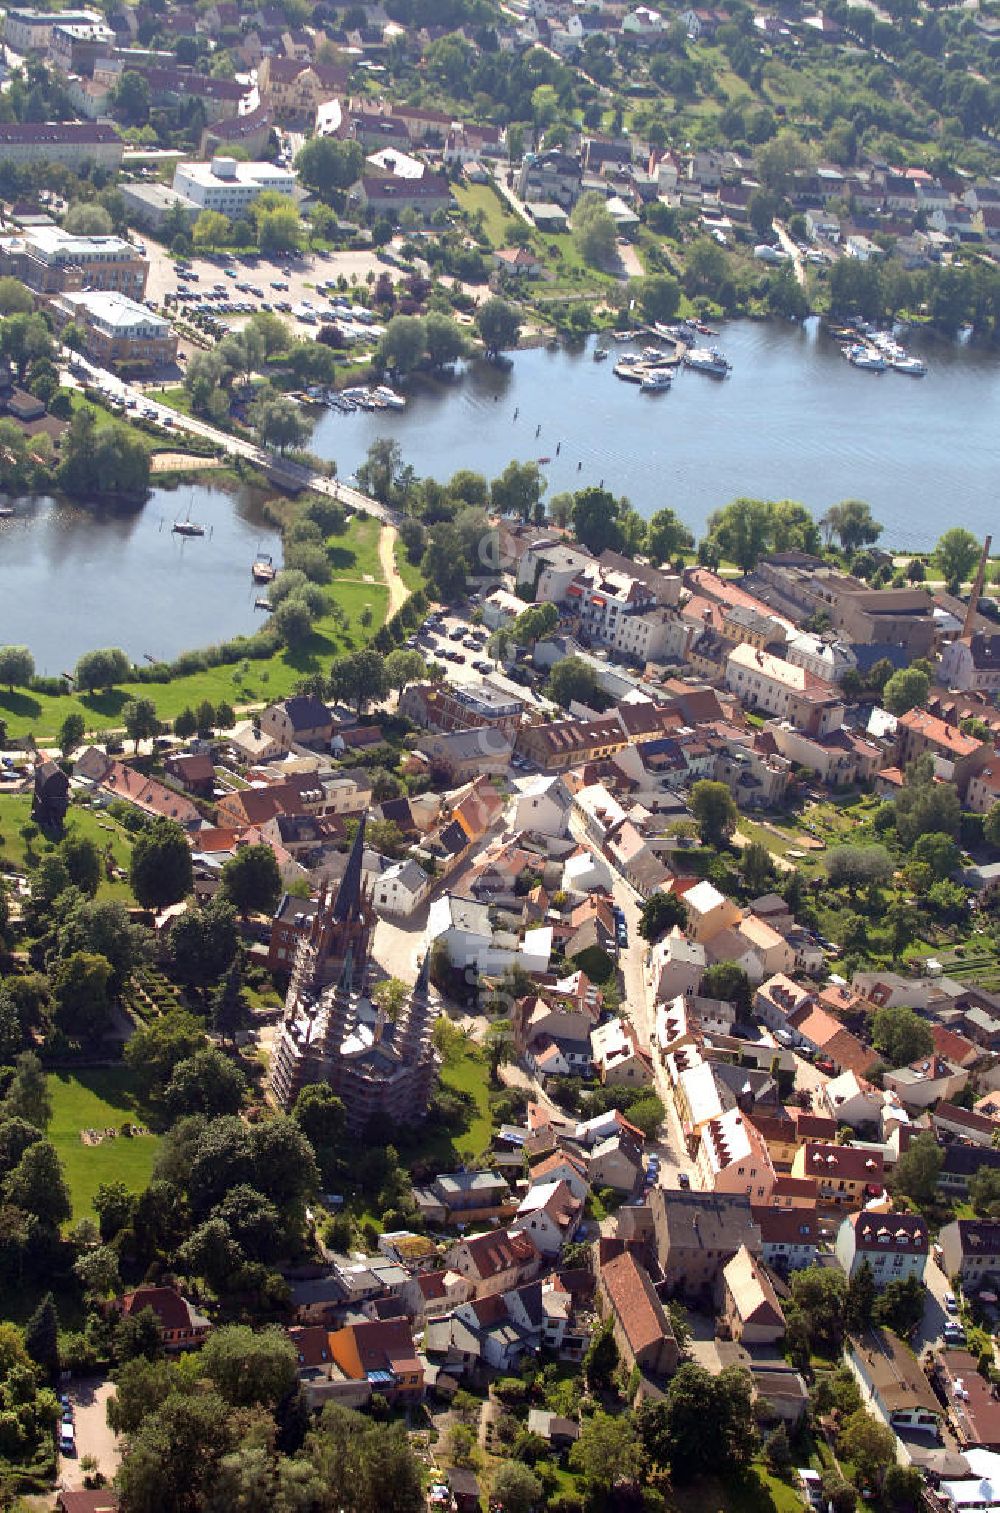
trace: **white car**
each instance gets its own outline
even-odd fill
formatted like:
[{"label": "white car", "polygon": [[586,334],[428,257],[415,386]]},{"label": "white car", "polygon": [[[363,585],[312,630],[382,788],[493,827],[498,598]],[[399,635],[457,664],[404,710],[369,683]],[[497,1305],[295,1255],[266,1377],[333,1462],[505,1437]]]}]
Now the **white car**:
[{"label": "white car", "polygon": [[958,1313],[958,1304],[956,1296],[953,1292],[949,1291],[944,1294],[944,1304],[946,1309],[949,1314],[954,1315]]}]

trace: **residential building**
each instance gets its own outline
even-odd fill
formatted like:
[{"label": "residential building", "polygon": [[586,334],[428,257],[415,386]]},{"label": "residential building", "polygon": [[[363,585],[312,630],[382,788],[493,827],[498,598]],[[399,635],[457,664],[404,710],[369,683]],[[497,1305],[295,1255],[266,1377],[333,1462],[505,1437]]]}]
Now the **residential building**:
[{"label": "residential building", "polygon": [[659,1264],[669,1294],[682,1293],[693,1299],[714,1299],[724,1267],[744,1244],[753,1255],[759,1254],[761,1246],[760,1232],[753,1218],[748,1198],[665,1190],[657,1186],[650,1197],[655,1246]]},{"label": "residential building", "polygon": [[35,293],[48,294],[82,290],[113,290],[137,300],[144,298],[149,264],[132,243],[116,236],[87,236],[70,234],[55,226],[24,227],[17,235],[0,238],[0,276],[14,276]]},{"label": "residential building", "polygon": [[537,836],[554,837],[564,835],[568,829],[571,800],[569,792],[560,777],[540,774],[534,777],[519,779],[514,782],[514,802],[513,825],[515,831]]},{"label": "residential building", "polygon": [[896,1094],[905,1107],[912,1109],[927,1109],[940,1100],[951,1101],[968,1084],[969,1072],[963,1068],[953,1066],[942,1057],[933,1055],[928,1058],[922,1058],[908,1066],[885,1072],[882,1079],[885,1088]]},{"label": "residential building", "polygon": [[445,1255],[446,1269],[457,1273],[472,1285],[474,1297],[490,1296],[506,1291],[534,1278],[541,1268],[541,1253],[529,1235],[522,1228],[496,1231],[461,1239]]},{"label": "residential building", "polygon": [[327,705],[314,695],[296,695],[268,707],[259,716],[260,729],[271,737],[282,751],[289,751],[296,745],[329,747],[333,732],[333,718]]},{"label": "residential building", "polygon": [[429,874],[412,858],[387,864],[379,873],[372,884],[372,902],[380,916],[404,919],[410,918],[428,897],[433,881]]},{"label": "residential building", "polygon": [[86,355],[100,366],[132,371],[153,370],[171,365],[176,361],[178,338],[170,322],[122,293],[111,291],[64,293],[59,296],[55,308],[57,319],[76,322],[84,330]]},{"label": "residential building", "polygon": [[629,1250],[624,1251],[603,1263],[597,1272],[597,1290],[598,1306],[605,1317],[611,1319],[613,1336],[626,1372],[637,1369],[645,1376],[662,1378],[672,1375],[680,1361],[680,1351],[668,1316],[654,1289],[647,1271]]},{"label": "residential building", "polygon": [[696,943],[708,945],[717,934],[738,927],[742,919],[742,911],[736,903],[724,895],[707,879],[703,879],[684,892],[684,900],[687,910],[686,934]]},{"label": "residential building", "polygon": [[429,763],[445,772],[450,782],[462,782],[478,775],[491,776],[507,775],[514,744],[512,737],[488,726],[442,733],[428,732],[421,736],[414,747]]},{"label": "residential building", "polygon": [[512,1217],[517,1206],[507,1181],[498,1173],[488,1170],[473,1170],[438,1175],[427,1187],[414,1188],[413,1196],[418,1212],[431,1225],[455,1225]]},{"label": "residential building", "polygon": [[480,683],[464,685],[412,683],[407,685],[400,696],[399,713],[423,729],[445,732],[484,728],[511,738],[518,731],[526,707],[522,700],[484,680]]},{"label": "residential building", "polygon": [[384,1396],[390,1404],[403,1407],[418,1403],[424,1394],[423,1368],[414,1345],[409,1321],[402,1317],[353,1323],[328,1335],[329,1350],[333,1360],[350,1381],[368,1381],[372,1390]]},{"label": "residential building", "polygon": [[71,25],[96,26],[102,23],[104,19],[100,12],[89,10],[41,11],[29,9],[12,9],[7,11],[4,20],[3,39],[9,49],[21,55],[29,53],[44,53],[49,49],[53,27]]},{"label": "residential building", "polygon": [[884,1190],[884,1161],[882,1155],[871,1149],[808,1140],[796,1153],[792,1165],[792,1175],[800,1178],[813,1177],[817,1185],[817,1200],[820,1205],[852,1210],[860,1209],[873,1198],[880,1197]]},{"label": "residential building", "polygon": [[785,1274],[814,1265],[818,1257],[819,1229],[814,1204],[811,1209],[786,1210],[752,1205],[752,1215],[761,1235],[761,1259],[765,1265]]},{"label": "residential building", "polygon": [[260,62],[257,83],[261,98],[280,118],[301,117],[312,118],[320,105],[345,91],[348,81],[348,72],[346,68],[265,53]]},{"label": "residential building", "polygon": [[[944,1348],[935,1357],[932,1377],[948,1407],[948,1419],[963,1452],[980,1449],[995,1452],[1000,1451],[1000,1404],[994,1386],[980,1374],[978,1360],[967,1350]],[[977,1484],[973,1482],[964,1496],[947,1499],[953,1508],[976,1506],[969,1498],[975,1497]],[[981,1480],[978,1485],[979,1496],[983,1495],[983,1484]],[[951,1482],[944,1484],[948,1489],[956,1487],[956,1483]]]},{"label": "residential building", "polygon": [[879,1213],[867,1211],[846,1216],[838,1230],[835,1246],[836,1258],[850,1281],[866,1261],[872,1271],[876,1287],[880,1290],[891,1281],[922,1280],[929,1252],[929,1233],[927,1223],[921,1216],[899,1213]]},{"label": "residential building", "polygon": [[775,1179],[775,1174],[767,1146],[757,1128],[739,1108],[732,1108],[708,1122],[701,1133],[696,1160],[696,1170],[700,1186],[707,1191],[732,1194],[744,1194],[755,1204],[770,1203]]},{"label": "residential building", "polygon": [[193,1348],[201,1344],[211,1329],[210,1322],[173,1287],[143,1284],[135,1290],[125,1294],[116,1306],[123,1318],[134,1318],[147,1309],[151,1309],[159,1323],[162,1345],[167,1352],[173,1352]]},{"label": "residential building", "polygon": [[630,743],[617,716],[613,714],[590,720],[569,719],[523,726],[518,730],[515,751],[536,764],[545,773],[559,772],[612,756]]},{"label": "residential building", "polygon": [[723,1269],[722,1282],[721,1316],[732,1339],[746,1346],[778,1344],[785,1336],[786,1321],[774,1287],[761,1264],[743,1244],[736,1253]]},{"label": "residential building", "polygon": [[71,169],[79,169],[86,165],[110,169],[117,169],[122,162],[123,140],[114,126],[105,123],[79,122],[51,123],[8,122],[0,124],[0,157],[11,165],[47,162],[60,164]]},{"label": "residential building", "polygon": [[949,1278],[958,1277],[964,1292],[974,1294],[1000,1277],[1000,1221],[983,1219],[960,1219],[943,1226],[938,1237],[943,1253],[943,1269]]},{"label": "residential building", "polygon": [[620,1086],[637,1087],[651,1084],[653,1080],[652,1058],[641,1048],[636,1030],[629,1020],[615,1017],[591,1031],[591,1042],[593,1062],[601,1081],[608,1086]]},{"label": "residential building", "polygon": [[726,686],[745,704],[785,720],[813,735],[824,736],[843,724],[844,705],[834,686],[807,670],[770,653],[742,643],[729,652],[726,664]]},{"label": "residential building", "polygon": [[244,218],[249,207],[260,194],[267,190],[291,197],[296,184],[296,177],[293,171],[268,162],[247,162],[225,157],[217,157],[208,162],[183,162],[176,165],[172,186],[175,192],[182,194],[202,210],[213,210],[233,220]]},{"label": "residential building", "polygon": [[916,1355],[890,1331],[872,1328],[860,1336],[851,1336],[846,1347],[846,1361],[860,1388],[865,1405],[894,1432],[918,1432],[936,1440],[939,1436],[943,1409],[930,1388]]},{"label": "residential building", "polygon": [[970,1180],[983,1170],[1000,1171],[1000,1150],[962,1143],[954,1142],[945,1145],[943,1161],[938,1179],[938,1187],[943,1195],[958,1202],[968,1200]]},{"label": "residential building", "polygon": [[583,1202],[574,1195],[568,1183],[559,1179],[533,1185],[522,1200],[512,1223],[512,1229],[527,1233],[535,1247],[546,1257],[552,1258],[558,1255],[563,1246],[573,1240],[583,1215]]},{"label": "residential building", "polygon": [[524,153],[516,192],[524,202],[540,202],[557,205],[565,211],[572,209],[580,195],[582,183],[582,169],[578,158],[561,149],[554,149],[541,153]]},{"label": "residential building", "polygon": [[650,951],[648,973],[654,1000],[671,1002],[679,995],[690,997],[697,993],[707,966],[707,954],[703,945],[690,939],[675,927],[670,933],[654,945]]},{"label": "residential building", "polygon": [[925,752],[933,757],[936,775],[954,782],[963,796],[972,776],[997,760],[992,746],[962,732],[959,727],[950,725],[923,709],[914,708],[897,719],[895,761],[902,770]]},{"label": "residential building", "polygon": [[970,636],[961,636],[943,646],[937,673],[938,680],[948,688],[994,694],[1000,689],[1000,634],[977,632]]}]

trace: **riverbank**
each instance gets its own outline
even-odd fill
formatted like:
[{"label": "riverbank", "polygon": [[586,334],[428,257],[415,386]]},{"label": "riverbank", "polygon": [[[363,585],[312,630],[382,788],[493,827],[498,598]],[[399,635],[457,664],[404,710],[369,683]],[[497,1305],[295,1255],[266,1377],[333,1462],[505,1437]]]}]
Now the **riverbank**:
[{"label": "riverbank", "polygon": [[[107,693],[50,695],[29,689],[0,690],[0,715],[12,740],[32,737],[40,745],[54,741],[65,718],[72,713],[82,715],[88,734],[121,729],[121,709],[131,698],[151,698],[162,721],[171,722],[183,709],[206,701],[240,708],[266,704],[290,694],[301,679],[328,670],[332,658],[366,644],[416,585],[389,571],[394,566],[397,544],[395,528],[358,514],[351,519],[345,534],[328,538],[326,545],[331,557],[332,580],[323,588],[331,609],[316,621],[308,641],[298,649],[282,648],[267,656],[195,668],[164,683],[134,679]],[[195,649],[184,661],[196,661],[200,653]],[[99,641],[79,645],[80,654]]]}]

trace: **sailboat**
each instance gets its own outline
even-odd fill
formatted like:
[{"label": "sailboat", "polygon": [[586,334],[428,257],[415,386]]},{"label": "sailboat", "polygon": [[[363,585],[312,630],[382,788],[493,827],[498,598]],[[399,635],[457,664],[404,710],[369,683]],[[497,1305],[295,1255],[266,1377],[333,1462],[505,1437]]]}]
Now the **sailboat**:
[{"label": "sailboat", "polygon": [[185,537],[201,537],[205,535],[205,526],[191,520],[192,501],[189,500],[187,513],[183,520],[175,519],[172,528],[172,532]]}]

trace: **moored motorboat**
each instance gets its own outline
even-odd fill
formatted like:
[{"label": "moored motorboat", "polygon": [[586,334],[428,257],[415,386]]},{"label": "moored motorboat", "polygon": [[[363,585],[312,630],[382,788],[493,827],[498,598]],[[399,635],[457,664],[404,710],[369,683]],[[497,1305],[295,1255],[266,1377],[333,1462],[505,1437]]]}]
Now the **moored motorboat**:
[{"label": "moored motorboat", "polygon": [[684,359],[685,365],[696,371],[703,372],[716,377],[726,377],[731,370],[731,365],[719,349],[714,348],[694,348],[687,352]]}]

